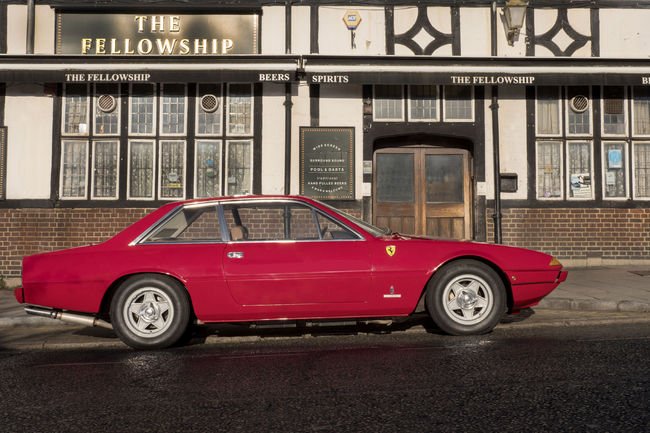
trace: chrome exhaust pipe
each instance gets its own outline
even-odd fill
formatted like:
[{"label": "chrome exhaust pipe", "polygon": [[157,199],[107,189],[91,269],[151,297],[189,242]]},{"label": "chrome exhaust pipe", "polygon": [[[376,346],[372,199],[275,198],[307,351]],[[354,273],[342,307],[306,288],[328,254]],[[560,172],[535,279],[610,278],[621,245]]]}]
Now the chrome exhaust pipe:
[{"label": "chrome exhaust pipe", "polygon": [[60,310],[43,308],[39,307],[29,306],[24,308],[25,312],[28,314],[47,318],[60,320],[64,322],[77,324],[85,326],[96,327],[112,330],[113,328],[110,323],[98,318],[88,315],[74,313],[64,312]]}]

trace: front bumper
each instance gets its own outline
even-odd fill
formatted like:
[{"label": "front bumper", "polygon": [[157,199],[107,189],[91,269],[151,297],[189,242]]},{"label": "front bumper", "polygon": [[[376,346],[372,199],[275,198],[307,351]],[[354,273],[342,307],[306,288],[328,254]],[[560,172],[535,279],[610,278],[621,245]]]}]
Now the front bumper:
[{"label": "front bumper", "polygon": [[14,295],[18,303],[22,304],[25,302],[24,295],[24,291],[23,287],[19,287],[14,289]]}]

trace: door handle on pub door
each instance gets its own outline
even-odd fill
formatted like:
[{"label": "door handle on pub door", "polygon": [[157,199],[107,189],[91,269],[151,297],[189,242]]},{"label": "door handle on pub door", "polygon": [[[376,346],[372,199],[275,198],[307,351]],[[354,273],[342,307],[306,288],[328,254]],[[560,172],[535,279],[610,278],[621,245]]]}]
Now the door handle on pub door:
[{"label": "door handle on pub door", "polygon": [[234,251],[233,252],[229,252],[227,253],[227,257],[231,259],[240,259],[244,258],[244,252]]}]

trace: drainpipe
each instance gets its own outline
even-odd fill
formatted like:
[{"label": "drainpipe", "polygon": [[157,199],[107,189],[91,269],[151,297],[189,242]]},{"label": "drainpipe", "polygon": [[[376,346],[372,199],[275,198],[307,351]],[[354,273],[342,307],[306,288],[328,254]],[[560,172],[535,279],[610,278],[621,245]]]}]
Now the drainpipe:
[{"label": "drainpipe", "polygon": [[[285,169],[284,188],[284,194],[291,194],[291,149],[292,139],[291,135],[292,125],[292,108],[293,104],[292,99],[292,87],[291,83],[285,83],[285,100],[284,104],[285,110],[285,158],[284,165]],[[292,50],[291,43],[292,11],[291,1],[287,1],[285,4],[285,50],[286,54],[291,54]]]},{"label": "drainpipe", "polygon": [[[494,241],[497,245],[502,243],[502,229],[501,225],[502,221],[501,206],[500,164],[499,120],[498,85],[491,86],[491,103],[490,107],[492,115],[493,158],[494,184],[494,212],[493,216],[494,226]],[[497,44],[497,15],[496,2],[492,2],[491,32],[491,54],[494,58],[498,55]]]},{"label": "drainpipe", "polygon": [[27,0],[27,22],[26,45],[26,54],[34,54],[35,27],[35,0]]}]

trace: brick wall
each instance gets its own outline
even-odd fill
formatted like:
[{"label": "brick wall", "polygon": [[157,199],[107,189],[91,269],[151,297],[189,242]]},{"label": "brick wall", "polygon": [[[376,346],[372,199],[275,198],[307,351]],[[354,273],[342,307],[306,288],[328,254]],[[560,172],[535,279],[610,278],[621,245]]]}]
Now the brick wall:
[{"label": "brick wall", "polygon": [[[539,209],[518,209],[503,209],[502,228],[503,244],[526,247],[552,254],[559,258],[575,260],[578,264],[582,260],[596,264],[601,258],[604,262],[646,260],[650,259],[650,209],[609,209],[605,208],[587,209],[567,209],[561,208]],[[488,241],[493,240],[493,221],[489,217],[487,223]],[[493,213],[488,209],[488,216]]]},{"label": "brick wall", "polygon": [[7,278],[19,277],[21,270],[21,261],[23,256],[38,253],[101,242],[109,238],[124,228],[151,212],[154,209],[97,208],[99,209],[0,209],[0,276]]}]

